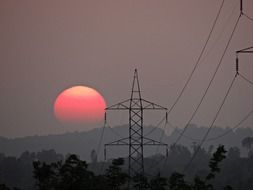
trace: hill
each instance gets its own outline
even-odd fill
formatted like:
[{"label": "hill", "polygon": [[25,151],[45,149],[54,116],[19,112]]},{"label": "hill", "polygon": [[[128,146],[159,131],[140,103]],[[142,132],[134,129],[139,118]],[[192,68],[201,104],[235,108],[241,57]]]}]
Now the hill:
[{"label": "hill", "polygon": [[[90,161],[90,154],[93,149],[98,150],[98,145],[102,132],[103,128],[98,128],[84,132],[75,132],[58,135],[38,136],[34,136],[10,139],[2,137],[0,137],[0,152],[10,156],[18,156],[25,151],[37,152],[44,150],[54,149],[58,153],[65,155],[71,153],[79,155],[84,160]],[[224,144],[226,148],[236,146],[240,148],[243,156],[246,155],[246,150],[240,146],[242,139],[248,136],[253,136],[253,130],[249,128],[240,128],[234,131],[229,128],[214,127],[210,133],[209,138],[216,137],[226,133],[228,134],[218,139],[208,141],[204,144],[206,148],[212,145],[216,146],[220,144]],[[122,137],[127,137],[128,133],[127,125],[123,126],[119,126],[112,128],[105,128],[103,137],[100,148],[99,160],[103,160],[103,144],[116,140]],[[188,137],[184,137],[180,140],[180,144],[184,145],[190,148],[197,139],[201,139],[201,138],[208,128],[195,126],[191,124],[185,134]],[[109,158],[122,156],[123,157],[127,156],[128,147],[110,147],[107,151],[107,155]],[[167,143],[170,145],[174,143],[181,131],[182,130],[176,129],[169,135],[163,135],[163,142]],[[160,139],[162,131],[160,128],[155,129],[149,125],[145,130],[144,134],[152,130],[154,131],[148,137],[156,140]],[[147,148],[145,151],[145,156],[149,156],[153,154],[157,153],[157,148]],[[160,152],[164,152],[161,147]]]}]

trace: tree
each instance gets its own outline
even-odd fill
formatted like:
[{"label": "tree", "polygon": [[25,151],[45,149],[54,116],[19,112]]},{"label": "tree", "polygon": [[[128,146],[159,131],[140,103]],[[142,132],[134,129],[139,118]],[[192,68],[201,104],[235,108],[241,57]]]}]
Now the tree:
[{"label": "tree", "polygon": [[64,164],[60,165],[58,173],[59,179],[58,189],[61,190],[68,190],[72,189],[74,190],[91,189],[94,175],[93,173],[87,170],[87,164],[86,162],[81,160],[75,155],[70,155],[66,160]]},{"label": "tree", "polygon": [[170,177],[168,181],[169,187],[170,190],[191,190],[190,184],[187,184],[189,183],[185,181],[184,176],[185,175],[175,172],[170,176]]},{"label": "tree", "polygon": [[160,173],[157,173],[159,174],[154,177],[156,178],[151,179],[149,185],[150,190],[166,190],[167,184],[168,186],[167,179],[165,178],[160,176]]},{"label": "tree", "polygon": [[41,163],[40,161],[37,161],[33,163],[34,169],[34,178],[35,178],[37,183],[36,183],[39,190],[67,190],[72,189],[76,190],[87,189],[87,190],[92,189],[92,183],[94,182],[93,177],[94,177],[93,173],[87,170],[87,165],[85,161],[81,161],[76,155],[70,155],[65,161],[63,164],[62,161],[57,161],[59,162],[49,164],[45,163]]},{"label": "tree", "polygon": [[91,152],[90,156],[91,158],[91,162],[93,163],[97,163],[97,154],[95,150],[93,149]]},{"label": "tree", "polygon": [[242,143],[242,146],[248,149],[251,149],[253,142],[253,137],[247,137],[243,139],[241,143]]},{"label": "tree", "polygon": [[0,190],[10,190],[10,188],[9,188],[4,184],[0,184]]},{"label": "tree", "polygon": [[45,190],[56,189],[57,185],[57,171],[61,163],[51,164],[42,163],[39,161],[35,161],[34,163],[33,161],[34,172],[33,170],[34,177],[36,181],[36,186],[37,186],[39,190]]},{"label": "tree", "polygon": [[209,180],[214,178],[216,173],[219,173],[220,171],[220,167],[218,167],[218,164],[227,157],[225,156],[227,155],[225,155],[227,151],[225,149],[223,145],[221,145],[217,148],[216,152],[214,152],[213,156],[209,162],[210,173],[206,176],[206,180]]},{"label": "tree", "polygon": [[133,180],[134,184],[133,182],[133,187],[134,189],[139,190],[148,189],[149,185],[147,177],[144,175],[138,174],[134,176],[132,180]]},{"label": "tree", "polygon": [[[211,185],[210,180],[214,179],[217,173],[221,172],[220,171],[219,163],[226,158],[226,151],[223,145],[220,145],[214,153],[212,157],[209,162],[209,168],[210,170],[207,176],[203,179],[202,180],[199,176],[195,176],[194,179],[194,181],[190,183],[191,182],[186,182],[184,178],[184,175],[179,173],[173,173],[169,179],[169,186],[170,190],[212,190],[214,189],[212,183]],[[229,186],[227,186],[223,189],[230,190],[232,190],[233,189]]]},{"label": "tree", "polygon": [[234,160],[241,158],[240,157],[240,149],[237,147],[231,147],[228,151],[227,157],[229,158],[227,159]]},{"label": "tree", "polygon": [[121,167],[124,163],[124,159],[122,158],[117,158],[119,159],[114,159],[112,162],[112,164],[106,171],[105,177],[107,182],[109,189],[114,190],[120,190],[121,187],[126,183],[128,179],[128,175],[122,171]]}]

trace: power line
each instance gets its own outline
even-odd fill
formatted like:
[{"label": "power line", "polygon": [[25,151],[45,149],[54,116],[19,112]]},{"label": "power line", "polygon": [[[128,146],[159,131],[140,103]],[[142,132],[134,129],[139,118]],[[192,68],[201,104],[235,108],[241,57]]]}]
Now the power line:
[{"label": "power line", "polygon": [[243,15],[244,16],[248,19],[253,22],[253,18],[252,18],[246,14],[244,12]]},{"label": "power line", "polygon": [[[245,115],[239,122],[228,130],[221,134],[214,137],[213,137],[206,139],[206,142],[211,141],[213,141],[223,137],[227,135],[233,131],[241,126],[253,113],[253,109]],[[184,134],[184,136],[183,137],[193,141],[199,142],[202,140],[200,139],[193,138]],[[180,133],[179,131],[175,131],[176,133]]]},{"label": "power line", "polygon": [[124,138],[115,130],[113,130],[115,129],[108,124],[106,124],[108,127],[112,132],[113,133],[117,136],[121,138]]},{"label": "power line", "polygon": [[253,85],[253,81],[252,81],[245,76],[240,73],[239,72],[239,76],[247,82],[252,85]]},{"label": "power line", "polygon": [[204,53],[208,43],[210,39],[217,22],[217,21],[219,17],[224,4],[224,1],[226,0],[223,0],[220,7],[213,24],[206,40],[199,56],[195,64],[193,69],[190,74],[187,80],[179,94],[175,101],[171,107],[168,112],[169,115],[174,108],[180,99],[188,85],[196,69],[199,64],[202,57]]},{"label": "power line", "polygon": [[99,155],[101,147],[101,146],[103,139],[105,129],[106,125],[106,122],[104,122],[104,123],[100,137],[98,142],[97,149],[97,155]]},{"label": "power line", "polygon": [[243,120],[241,120],[233,127],[227,131],[222,134],[212,138],[207,139],[206,142],[209,141],[213,141],[225,136],[231,132],[235,129],[239,127],[240,127],[240,125],[246,121],[253,113],[253,108],[246,116],[241,119]]},{"label": "power line", "polygon": [[231,12],[226,20],[225,20],[223,25],[220,31],[217,35],[217,37],[213,43],[210,47],[204,58],[202,60],[203,62],[210,53],[215,47],[220,40],[220,39],[224,33],[225,31],[225,30],[230,22],[232,18],[232,17],[237,9],[238,4],[237,0],[236,3],[235,3]]},{"label": "power line", "polygon": [[[106,113],[105,116],[105,120],[102,130],[98,143],[97,148],[96,152],[97,150],[97,155],[99,156],[102,143],[105,130],[106,124]],[[103,172],[105,163],[103,162],[100,168],[100,173],[102,173]]]},{"label": "power line", "polygon": [[[238,128],[247,120],[248,120],[249,117],[252,116],[253,112],[253,109],[247,113],[239,122],[228,130],[221,134],[217,136],[206,139],[205,142],[212,141],[214,141],[223,137],[234,131],[234,130]],[[198,142],[196,141],[201,141],[201,139],[197,139],[184,135],[183,137]],[[154,163],[147,169],[152,169],[155,165]],[[172,124],[168,122],[170,126],[171,125],[174,129],[175,128]],[[157,164],[161,161],[161,159],[158,161],[156,161],[156,165]],[[179,133],[178,131],[175,132]]]},{"label": "power line", "polygon": [[225,103],[232,88],[234,84],[236,78],[236,74],[233,78],[233,79],[224,97],[220,106],[219,106],[218,110],[215,115],[214,119],[212,120],[211,124],[206,133],[205,133],[203,138],[198,146],[197,150],[194,153],[190,161],[186,166],[184,170],[185,171],[187,170],[192,163],[198,153],[202,147],[205,141],[214,125],[214,124],[216,121]]},{"label": "power line", "polygon": [[154,128],[147,132],[144,136],[147,136],[151,134],[156,130],[157,130],[162,123],[166,120],[167,116],[164,116],[157,124]]},{"label": "power line", "polygon": [[[170,114],[180,99],[187,87],[193,76],[193,75],[197,68],[204,53],[208,43],[210,39],[216,25],[219,17],[221,13],[225,0],[223,0],[220,6],[217,14],[213,23],[210,31],[206,40],[199,56],[195,64],[193,69],[190,74],[187,80],[179,94],[175,101],[171,107],[168,112],[168,114]],[[163,130],[163,132],[160,137],[159,141],[161,141],[163,137],[165,132]]]},{"label": "power line", "polygon": [[239,21],[241,17],[241,14],[240,14],[236,22],[232,32],[227,43],[220,60],[210,81],[200,101],[190,118],[186,125],[185,126],[183,130],[175,142],[176,145],[182,137],[189,125],[197,113],[200,107],[203,102],[204,98],[206,97],[207,93],[209,90],[212,84],[219,69],[222,63],[224,57],[226,53],[232,39],[234,35],[236,29],[238,25]]}]

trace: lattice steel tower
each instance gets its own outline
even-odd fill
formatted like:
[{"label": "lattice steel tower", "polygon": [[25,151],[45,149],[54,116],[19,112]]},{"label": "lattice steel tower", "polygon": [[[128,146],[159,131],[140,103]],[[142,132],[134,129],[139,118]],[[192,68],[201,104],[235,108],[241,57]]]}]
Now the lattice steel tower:
[{"label": "lattice steel tower", "polygon": [[[129,189],[131,186],[131,178],[135,176],[144,176],[143,150],[143,147],[148,145],[153,146],[166,146],[167,151],[167,144],[148,138],[143,136],[143,128],[144,110],[163,110],[167,111],[167,108],[161,106],[146,100],[142,99],[139,81],[138,76],[137,69],[135,69],[134,74],[130,99],[125,100],[121,102],[106,108],[106,110],[127,110],[129,113],[129,136],[110,143],[105,144],[105,152],[107,146],[113,146],[120,145],[129,147],[128,166],[128,170],[130,178],[129,185]],[[167,112],[166,114],[166,122],[167,120]]]}]

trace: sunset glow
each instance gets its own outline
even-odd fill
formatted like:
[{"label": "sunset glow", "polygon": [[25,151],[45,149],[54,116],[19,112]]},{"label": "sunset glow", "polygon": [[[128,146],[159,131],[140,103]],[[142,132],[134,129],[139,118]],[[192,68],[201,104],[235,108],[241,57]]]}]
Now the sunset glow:
[{"label": "sunset glow", "polygon": [[104,98],[95,90],[89,87],[81,86],[75,86],[65,90],[61,93],[58,96],[54,104],[54,112],[57,119],[62,122],[67,123],[93,123],[98,121],[102,119],[104,115],[104,110],[106,106],[106,104]]}]

